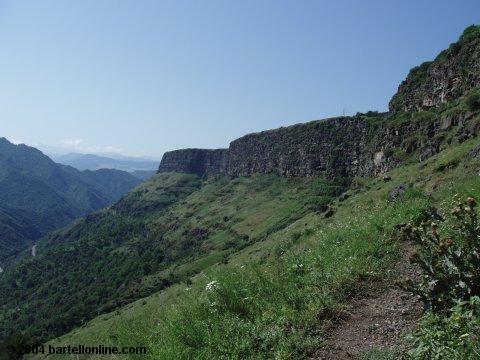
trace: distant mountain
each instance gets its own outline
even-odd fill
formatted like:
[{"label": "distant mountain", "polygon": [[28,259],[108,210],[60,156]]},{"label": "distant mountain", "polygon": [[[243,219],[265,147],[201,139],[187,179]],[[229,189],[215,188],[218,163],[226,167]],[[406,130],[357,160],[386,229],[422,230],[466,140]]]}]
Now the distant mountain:
[{"label": "distant mountain", "polygon": [[155,171],[158,167],[159,162],[157,161],[147,159],[123,157],[110,157],[91,154],[70,153],[63,155],[52,155],[52,159],[57,162],[65,165],[69,165],[80,170],[116,169],[130,172],[139,171]]},{"label": "distant mountain", "polygon": [[[0,209],[0,232],[1,236],[0,245],[0,260],[7,259],[17,254],[19,250],[25,248],[31,240],[40,237],[41,233],[38,224],[32,223],[33,216],[27,212],[24,212],[19,209],[11,209],[1,206]],[[1,261],[0,263],[0,269],[2,266]]]},{"label": "distant mountain", "polygon": [[106,206],[116,201],[126,192],[140,183],[141,181],[129,173],[117,170],[81,171],[69,166],[57,164],[37,149],[24,145],[14,145],[4,138],[0,138],[0,262],[4,261],[22,250],[34,240],[50,231],[62,226],[78,217]]}]

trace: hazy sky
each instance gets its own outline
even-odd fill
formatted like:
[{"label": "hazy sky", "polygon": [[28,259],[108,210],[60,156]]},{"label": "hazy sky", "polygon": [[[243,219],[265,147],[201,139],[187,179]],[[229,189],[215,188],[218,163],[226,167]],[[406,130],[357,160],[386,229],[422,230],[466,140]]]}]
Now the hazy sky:
[{"label": "hazy sky", "polygon": [[45,144],[89,151],[113,151],[125,154],[160,157],[164,151],[188,147],[218,148],[247,133],[333,116],[371,110],[385,111],[389,100],[412,67],[432,58],[458,38],[466,26],[480,23],[480,0],[361,0],[216,0],[123,0],[0,0],[0,136],[31,145]]}]

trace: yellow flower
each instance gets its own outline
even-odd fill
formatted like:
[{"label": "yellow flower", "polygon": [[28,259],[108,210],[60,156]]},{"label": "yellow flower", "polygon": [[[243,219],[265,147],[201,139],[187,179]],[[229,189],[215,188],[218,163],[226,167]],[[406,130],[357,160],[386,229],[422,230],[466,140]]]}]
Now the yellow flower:
[{"label": "yellow flower", "polygon": [[457,315],[457,316],[454,317],[455,322],[456,321],[460,321],[461,319],[461,317]]}]

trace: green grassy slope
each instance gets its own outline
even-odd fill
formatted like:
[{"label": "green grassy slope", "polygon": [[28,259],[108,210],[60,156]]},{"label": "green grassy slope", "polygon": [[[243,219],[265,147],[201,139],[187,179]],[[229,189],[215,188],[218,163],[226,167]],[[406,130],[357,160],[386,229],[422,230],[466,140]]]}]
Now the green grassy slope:
[{"label": "green grassy slope", "polygon": [[[460,144],[452,144],[439,154],[422,162],[413,162],[394,169],[388,173],[393,181],[386,183],[373,179],[357,179],[357,188],[349,191],[350,198],[335,203],[338,209],[333,218],[326,219],[313,211],[304,211],[294,223],[264,235],[262,240],[246,247],[230,257],[228,263],[204,267],[204,271],[189,280],[131,304],[115,312],[98,317],[84,326],[50,343],[56,346],[69,344],[133,346],[147,346],[150,356],[140,358],[164,359],[259,358],[303,358],[322,345],[323,330],[328,323],[342,312],[350,298],[359,294],[381,278],[398,276],[387,271],[398,256],[398,234],[394,226],[423,217],[431,206],[436,206],[441,214],[449,210],[455,192],[480,198],[480,185],[478,181],[479,159],[469,154],[480,146],[480,139],[473,139]],[[396,201],[389,200],[389,193],[401,183],[410,188]],[[251,185],[256,179],[236,179],[238,189],[245,181]],[[211,281],[218,281],[210,292],[204,287]],[[135,355],[118,358],[135,359]],[[56,355],[55,358],[73,359]]]},{"label": "green grassy slope", "polygon": [[38,257],[27,259],[0,277],[0,296],[2,305],[0,309],[0,336],[4,338],[21,331],[34,338],[43,340],[63,333],[75,326],[81,325],[93,316],[111,310],[185,279],[215,263],[228,261],[230,255],[251,244],[264,239],[270,234],[287,226],[305,214],[323,206],[343,191],[342,184],[333,185],[321,177],[287,179],[274,176],[262,175],[232,180],[222,177],[203,180],[191,174],[158,174],[125,196],[115,205],[86,217],[42,239],[38,245]]}]

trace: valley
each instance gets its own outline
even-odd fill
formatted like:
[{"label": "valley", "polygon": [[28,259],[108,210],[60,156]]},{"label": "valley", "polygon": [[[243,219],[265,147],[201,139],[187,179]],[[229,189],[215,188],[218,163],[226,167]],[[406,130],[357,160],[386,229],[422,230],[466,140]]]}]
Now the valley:
[{"label": "valley", "polygon": [[[409,351],[412,358],[427,359],[438,350],[418,345],[434,341],[428,335],[434,321],[424,322],[420,319],[430,314],[439,322],[445,321],[444,313],[421,313],[419,297],[398,286],[426,275],[408,262],[421,246],[404,234],[425,227],[436,242],[432,251],[443,256],[448,246],[438,238],[437,227],[456,241],[450,208],[457,206],[475,221],[475,199],[480,200],[480,26],[470,26],[459,39],[434,60],[412,69],[390,102],[389,112],[370,111],[253,133],[232,141],[227,149],[182,149],[165,152],[156,175],[141,183],[130,174],[112,170],[80,171],[56,164],[36,150],[0,140],[0,201],[0,230],[9,237],[0,241],[2,260],[15,259],[0,275],[0,346],[19,346],[28,344],[147,347],[148,355],[124,355],[121,359],[340,359],[349,356],[359,359],[395,359]],[[444,335],[446,339],[479,322],[474,303],[469,318]],[[384,306],[381,313],[403,323],[395,327],[378,323],[375,305]],[[470,354],[476,339],[459,343],[446,350]],[[367,340],[366,333],[376,335],[389,326],[393,334],[388,340]],[[55,359],[103,359],[99,356],[55,355]],[[465,301],[475,301],[475,287],[461,293]],[[426,269],[434,277],[440,263],[450,263],[442,258]],[[403,307],[409,319],[387,314]],[[444,282],[451,283],[459,276],[456,272]],[[26,359],[50,358],[35,353]],[[23,251],[33,256],[17,256]],[[477,228],[470,231],[475,239]]]},{"label": "valley", "polygon": [[0,138],[0,226],[2,237],[0,244],[0,264],[4,265],[13,259],[23,251],[32,246],[33,242],[54,229],[64,226],[74,219],[93,211],[100,209],[117,200],[127,191],[142,182],[128,173],[116,170],[103,170],[81,172],[71,167],[60,165],[55,163],[37,149],[23,145],[14,145],[4,138]]}]

